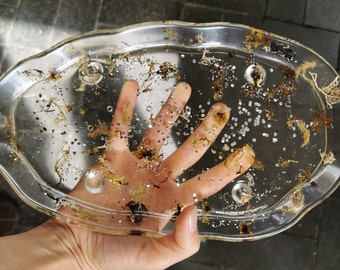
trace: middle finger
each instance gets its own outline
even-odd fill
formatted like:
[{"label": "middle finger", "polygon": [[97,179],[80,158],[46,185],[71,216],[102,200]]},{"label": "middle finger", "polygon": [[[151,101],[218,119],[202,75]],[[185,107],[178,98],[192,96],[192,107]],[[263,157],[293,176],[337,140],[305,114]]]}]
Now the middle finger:
[{"label": "middle finger", "polygon": [[171,170],[172,176],[175,177],[179,176],[183,171],[191,166],[197,162],[203,155],[208,149],[215,140],[218,135],[222,130],[228,121],[230,113],[230,109],[226,105],[222,103],[217,103],[211,108],[206,116],[202,122],[199,126],[173,154],[169,156],[166,160],[167,165]]},{"label": "middle finger", "polygon": [[179,82],[166,101],[157,115],[153,123],[153,127],[147,130],[135,152],[135,155],[139,158],[151,158],[158,154],[165,141],[166,141],[172,127],[181,113],[191,94],[191,89],[190,85],[184,82]]}]

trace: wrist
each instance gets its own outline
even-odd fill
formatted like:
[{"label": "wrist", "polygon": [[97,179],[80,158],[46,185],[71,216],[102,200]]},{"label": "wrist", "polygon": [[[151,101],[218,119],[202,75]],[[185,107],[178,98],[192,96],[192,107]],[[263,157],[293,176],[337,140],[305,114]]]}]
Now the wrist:
[{"label": "wrist", "polygon": [[54,220],[50,220],[45,223],[29,231],[18,235],[8,236],[0,238],[0,258],[1,264],[0,269],[32,269],[36,270],[43,269],[84,269],[81,250],[77,244],[71,230],[64,224],[60,224]]}]

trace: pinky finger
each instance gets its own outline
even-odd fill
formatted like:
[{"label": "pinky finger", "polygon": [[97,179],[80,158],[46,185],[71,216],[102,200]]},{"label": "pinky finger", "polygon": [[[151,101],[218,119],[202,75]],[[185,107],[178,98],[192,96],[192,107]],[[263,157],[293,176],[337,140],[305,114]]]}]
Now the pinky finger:
[{"label": "pinky finger", "polygon": [[237,150],[227,157],[227,159],[214,167],[191,179],[185,182],[181,186],[181,192],[183,200],[182,199],[183,204],[192,204],[194,198],[196,200],[201,200],[214,194],[223,189],[226,185],[232,181],[237,177],[249,169],[249,168],[253,163],[255,159],[255,153],[249,145],[247,145]]}]

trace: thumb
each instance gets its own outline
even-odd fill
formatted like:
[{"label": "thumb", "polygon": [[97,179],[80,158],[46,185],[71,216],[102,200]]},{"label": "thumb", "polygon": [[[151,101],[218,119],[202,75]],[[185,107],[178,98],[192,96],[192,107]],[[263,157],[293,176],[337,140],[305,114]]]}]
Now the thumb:
[{"label": "thumb", "polygon": [[161,244],[167,247],[167,257],[172,258],[171,260],[173,264],[183,260],[189,257],[194,254],[199,250],[200,244],[200,238],[198,233],[197,222],[197,211],[195,206],[191,205],[191,206],[186,207],[180,215],[176,222],[175,227],[173,232],[157,240],[163,243]]},{"label": "thumb", "polygon": [[175,228],[173,233],[173,237],[179,247],[183,249],[188,251],[189,256],[197,252],[200,246],[200,239],[198,234],[197,221],[197,210],[195,206],[191,205],[191,206],[186,207],[180,215],[177,221],[176,220]]}]

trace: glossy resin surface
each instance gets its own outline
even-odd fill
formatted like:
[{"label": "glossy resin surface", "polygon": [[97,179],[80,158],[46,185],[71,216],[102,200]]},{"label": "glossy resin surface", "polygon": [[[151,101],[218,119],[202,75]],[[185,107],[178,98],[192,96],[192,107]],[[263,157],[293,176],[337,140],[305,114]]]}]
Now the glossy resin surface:
[{"label": "glossy resin surface", "polygon": [[[21,62],[2,77],[0,83],[0,171],[23,199],[37,209],[71,222],[99,231],[116,234],[140,233],[152,236],[162,235],[172,229],[172,222],[184,206],[179,197],[163,195],[157,198],[159,209],[148,205],[159,189],[166,195],[162,181],[128,181],[125,174],[114,173],[106,167],[108,142],[112,139],[112,119],[123,82],[132,79],[139,84],[137,102],[133,110],[126,139],[135,157],[158,164],[170,157],[194,132],[209,115],[210,108],[218,103],[225,103],[230,109],[229,121],[213,141],[202,137],[189,141],[195,148],[206,142],[210,147],[198,162],[178,173],[170,181],[176,182],[180,194],[181,186],[189,181],[201,184],[201,175],[245,147],[251,147],[255,153],[255,161],[252,167],[216,193],[205,198],[197,197],[195,190],[184,201],[197,205],[199,210],[199,230],[202,238],[235,241],[263,238],[280,232],[295,224],[305,213],[329,196],[339,186],[339,76],[325,60],[314,51],[294,41],[246,26],[223,23],[219,24],[192,24],[180,22],[142,24],[115,30],[95,31],[69,39],[40,54]],[[190,97],[174,122],[168,121],[172,131],[164,138],[162,150],[156,157],[150,150],[142,152],[139,146],[146,131],[157,126],[156,117],[179,81],[190,83],[192,89]],[[108,170],[106,174],[93,174],[93,164]],[[209,182],[224,183],[221,177],[210,175]],[[135,169],[132,164],[129,173],[137,177],[139,171],[132,173]],[[77,192],[81,186],[86,192]]]}]

